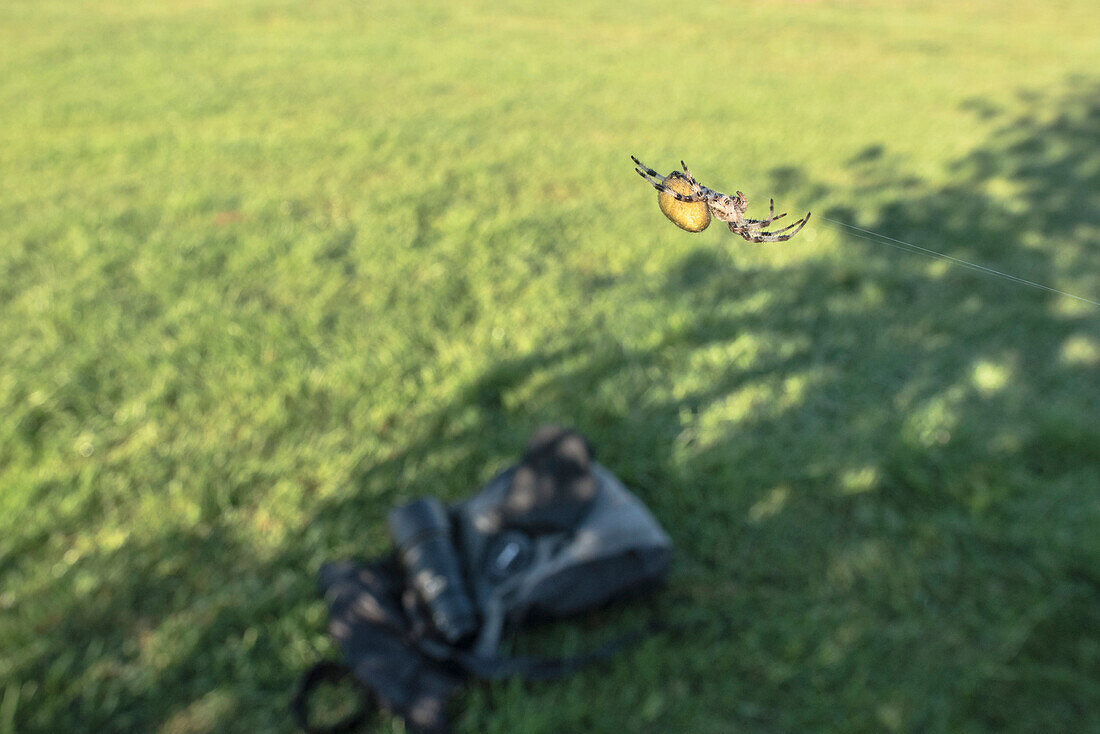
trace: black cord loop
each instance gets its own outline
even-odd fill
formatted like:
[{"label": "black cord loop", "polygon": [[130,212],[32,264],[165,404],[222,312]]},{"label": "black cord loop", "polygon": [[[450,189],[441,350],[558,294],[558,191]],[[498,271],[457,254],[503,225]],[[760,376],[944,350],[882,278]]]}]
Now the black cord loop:
[{"label": "black cord loop", "polygon": [[[335,661],[322,661],[309,668],[302,678],[292,703],[292,709],[298,726],[309,734],[347,734],[362,726],[372,707],[371,693],[355,679],[349,666]],[[309,700],[315,688],[322,683],[338,683],[348,678],[352,680],[359,695],[359,706],[348,716],[332,724],[321,726],[314,726],[310,721]]]}]

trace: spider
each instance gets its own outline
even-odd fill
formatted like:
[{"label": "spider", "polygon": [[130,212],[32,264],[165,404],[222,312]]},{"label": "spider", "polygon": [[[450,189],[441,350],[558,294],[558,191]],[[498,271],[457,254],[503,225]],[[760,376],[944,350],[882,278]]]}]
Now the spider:
[{"label": "spider", "polygon": [[[662,176],[642,163],[632,154],[631,159],[637,164],[636,172],[659,192],[659,202],[663,211],[675,224],[690,231],[701,231],[709,225],[711,213],[716,219],[727,223],[730,231],[753,243],[787,241],[799,232],[810,218],[810,213],[794,223],[774,232],[764,231],[764,227],[787,215],[785,213],[775,215],[773,198],[771,202],[769,216],[761,220],[746,218],[747,198],[739,191],[733,196],[717,192],[698,183],[688,169],[685,163],[681,161],[683,172],[673,171],[667,176]],[[682,204],[705,203],[705,212],[698,208],[692,211],[683,206],[678,208],[664,197],[671,197]]]}]

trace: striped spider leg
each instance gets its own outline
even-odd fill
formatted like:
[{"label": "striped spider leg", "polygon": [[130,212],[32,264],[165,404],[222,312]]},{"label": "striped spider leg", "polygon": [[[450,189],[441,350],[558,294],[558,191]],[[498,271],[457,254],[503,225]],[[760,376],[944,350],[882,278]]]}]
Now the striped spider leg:
[{"label": "striped spider leg", "polygon": [[768,217],[762,220],[748,219],[743,220],[749,225],[757,225],[764,226],[773,222],[787,215],[786,212],[776,215],[774,205],[774,199],[770,199],[770,213]]},{"label": "striped spider leg", "polygon": [[[674,171],[667,176],[662,176],[657,172],[639,161],[633,154],[632,159],[637,165],[635,171],[645,180],[660,192],[668,195],[681,202],[689,202],[708,201],[707,193],[715,193],[698,184],[689,174],[685,175],[678,171]],[[686,180],[692,188],[692,193],[688,195],[681,194],[666,186],[664,182],[671,178],[678,178]]]},{"label": "striped spider leg", "polygon": [[[731,231],[741,236],[748,241],[756,243],[785,241],[790,239],[802,229],[810,218],[810,212],[803,218],[775,232],[769,232],[763,231],[763,227],[785,216],[786,212],[776,215],[774,209],[774,198],[770,202],[770,215],[764,220],[744,219],[740,227],[736,229],[733,222],[728,222]],[[786,234],[789,230],[793,230]]]},{"label": "striped spider leg", "polygon": [[810,212],[805,217],[775,232],[755,231],[751,227],[736,227],[733,222],[727,222],[730,230],[750,242],[756,243],[788,241],[803,228],[810,217]]}]

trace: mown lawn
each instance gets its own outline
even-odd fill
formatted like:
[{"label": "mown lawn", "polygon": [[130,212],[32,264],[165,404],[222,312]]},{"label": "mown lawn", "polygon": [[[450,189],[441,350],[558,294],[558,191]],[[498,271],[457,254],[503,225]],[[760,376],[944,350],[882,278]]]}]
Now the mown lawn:
[{"label": "mown lawn", "polygon": [[[7,0],[0,4],[0,732],[292,732],[287,703],[300,671],[332,651],[314,578],[322,561],[386,550],[383,516],[394,503],[422,493],[460,499],[513,458],[538,423],[562,421],[587,432],[602,460],[649,504],[678,546],[670,587],[654,603],[668,620],[702,619],[695,633],[660,637],[563,683],[476,685],[460,702],[460,732],[1100,732],[1100,307],[844,235],[827,216],[1096,300],[1100,296],[1100,6],[1091,0],[630,3],[337,0]],[[758,215],[772,195],[792,214],[814,210],[812,223],[789,244],[748,245],[718,225],[694,236],[667,223],[628,155],[668,172],[683,158],[705,185],[747,192]],[[516,640],[513,652],[576,652],[647,618],[638,604]],[[382,715],[371,731],[402,731]]]}]

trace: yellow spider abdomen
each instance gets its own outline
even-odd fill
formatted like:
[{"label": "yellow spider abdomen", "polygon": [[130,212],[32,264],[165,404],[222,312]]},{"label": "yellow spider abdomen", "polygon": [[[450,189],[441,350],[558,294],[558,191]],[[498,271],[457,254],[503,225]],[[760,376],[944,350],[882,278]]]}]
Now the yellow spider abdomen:
[{"label": "yellow spider abdomen", "polygon": [[[704,202],[681,202],[665,192],[659,190],[658,195],[659,207],[668,219],[681,228],[690,232],[700,232],[707,228],[712,220],[708,205]],[[671,175],[664,180],[664,185],[676,193],[687,195],[692,193],[692,186],[683,178],[675,175]]]}]

